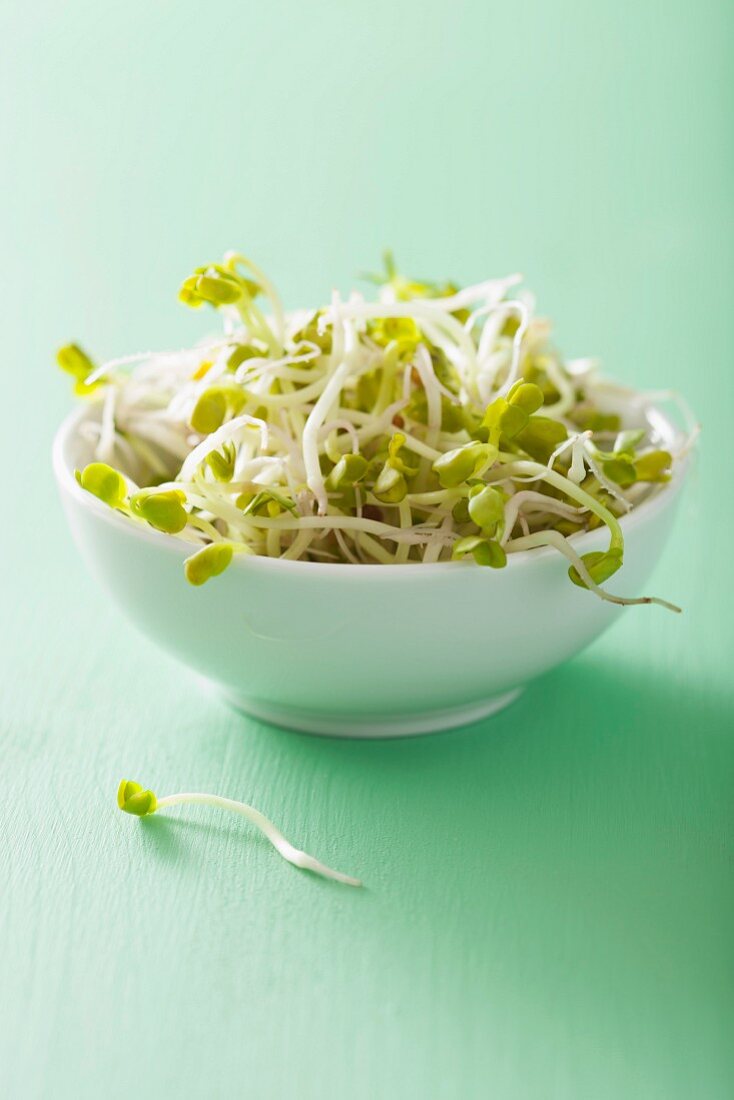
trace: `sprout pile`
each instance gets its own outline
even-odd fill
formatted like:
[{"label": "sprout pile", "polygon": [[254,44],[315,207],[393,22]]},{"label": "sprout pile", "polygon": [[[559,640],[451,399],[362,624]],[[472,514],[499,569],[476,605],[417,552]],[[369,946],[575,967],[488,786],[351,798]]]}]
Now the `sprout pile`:
[{"label": "sprout pile", "polygon": [[[76,475],[82,487],[133,521],[190,543],[184,574],[196,586],[225,571],[235,555],[252,554],[297,561],[388,565],[468,560],[498,570],[512,553],[550,546],[566,557],[572,582],[615,604],[667,602],[649,597],[627,599],[611,594],[602,585],[622,567],[624,542],[619,519],[660,489],[691,442],[692,434],[674,449],[653,404],[663,396],[635,394],[602,380],[592,360],[564,361],[551,342],[548,321],[534,315],[532,300],[513,276],[467,287],[411,281],[399,273],[389,255],[375,300],[336,294],[319,310],[286,313],[269,278],[244,256],[231,252],[221,262],[197,269],[182,285],[179,298],[191,308],[214,307],[222,321],[221,334],[186,350],[132,356],[96,365],[77,344],[60,350],[57,363],[75,379],[75,393],[99,408],[81,423],[96,459]],[[572,536],[602,527],[608,531],[607,549],[578,554]]]}]

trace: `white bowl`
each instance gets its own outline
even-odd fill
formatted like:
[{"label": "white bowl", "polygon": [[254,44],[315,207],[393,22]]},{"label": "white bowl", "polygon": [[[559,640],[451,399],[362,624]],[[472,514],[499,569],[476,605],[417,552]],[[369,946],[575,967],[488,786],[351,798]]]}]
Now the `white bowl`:
[{"label": "white bowl", "polygon": [[[88,410],[82,409],[65,420],[55,438],[53,466],[72,533],[91,571],[143,632],[219,689],[228,700],[250,714],[280,726],[315,733],[353,737],[386,737],[430,732],[462,725],[492,714],[516,698],[524,684],[579,652],[622,615],[669,614],[654,607],[619,608],[570,583],[565,558],[550,548],[512,554],[505,569],[496,571],[467,562],[396,565],[351,565],[286,561],[255,556],[235,558],[227,572],[196,589],[184,579],[183,564],[192,547],[176,538],[131,522],[79,487],[72,471],[93,459],[78,429]],[[622,595],[639,595],[661,553],[670,530],[685,470],[681,464],[671,482],[622,521],[626,541],[624,567],[608,584]],[[602,548],[607,541],[604,530],[573,537],[578,552]],[[677,430],[658,413],[655,425],[673,440]]]}]

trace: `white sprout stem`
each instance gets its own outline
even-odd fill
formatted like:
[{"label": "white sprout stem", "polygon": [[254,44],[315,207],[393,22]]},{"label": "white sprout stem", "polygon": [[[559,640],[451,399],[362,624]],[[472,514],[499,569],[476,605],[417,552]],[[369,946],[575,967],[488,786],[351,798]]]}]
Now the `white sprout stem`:
[{"label": "white sprout stem", "polygon": [[138,434],[124,435],[118,434],[118,445],[123,444],[131,450],[134,458],[138,458],[148,465],[153,474],[159,477],[166,477],[169,471],[169,467],[159,456],[149,442]]},{"label": "white sprout stem", "polygon": [[503,395],[509,391],[517,379],[520,365],[522,341],[529,323],[529,311],[522,302],[516,301],[509,304],[520,314],[520,322],[517,330],[513,337],[511,362],[507,377],[497,391],[497,395]]},{"label": "white sprout stem", "polygon": [[419,530],[417,526],[409,528],[401,528],[376,520],[347,515],[297,516],[288,515],[274,518],[252,515],[244,517],[239,513],[240,517],[255,528],[289,530],[305,529],[354,531],[377,536],[398,542],[405,541],[418,544],[425,542],[428,536],[424,530]]},{"label": "white sprout stem", "polygon": [[190,452],[190,448],[185,438],[171,427],[150,417],[138,416],[132,417],[118,416],[118,428],[129,434],[134,433],[151,443],[160,447],[180,462],[184,461]]},{"label": "white sprout stem", "polygon": [[236,813],[244,817],[263,833],[284,860],[296,867],[311,871],[324,877],[352,886],[362,886],[361,880],[332,869],[310,855],[292,845],[272,822],[259,811],[247,804],[219,796],[203,793],[184,792],[157,799],[156,810],[181,804],[201,804]]},{"label": "white sprout stem", "polygon": [[443,489],[417,493],[409,493],[406,498],[412,505],[427,505],[449,503],[453,504],[466,493],[460,488],[454,489]]},{"label": "white sprout stem", "polygon": [[420,456],[428,459],[434,461],[441,456],[442,452],[431,446],[417,439],[408,433],[403,431],[405,448]]},{"label": "white sprout stem", "polygon": [[267,556],[276,558],[281,556],[281,532],[276,529],[269,529],[266,534],[266,550]]},{"label": "white sprout stem", "polygon": [[399,360],[399,345],[397,341],[391,341],[387,346],[384,353],[382,363],[382,375],[378,397],[372,412],[375,417],[385,412],[390,402],[390,398]]},{"label": "white sprout stem", "polygon": [[358,434],[352,422],[344,418],[332,420],[322,426],[319,432],[319,439],[326,439],[330,433],[334,430],[342,429],[348,436],[352,447],[352,453],[357,453],[359,449],[359,439]]},{"label": "white sprout stem", "polygon": [[[270,484],[286,467],[286,461],[283,457],[269,456],[260,456],[242,462],[238,469],[238,477],[243,489],[257,478],[261,480],[264,474],[266,480],[263,484]],[[234,487],[238,482],[229,482],[228,487]]]},{"label": "white sprout stem", "polygon": [[478,356],[481,365],[493,347],[508,313],[512,313],[516,307],[525,308],[524,304],[518,303],[517,298],[511,298],[506,301],[498,301],[483,306],[479,309],[475,309],[464,323],[464,327],[467,332],[472,331],[477,321],[486,318],[479,340]]},{"label": "white sprout stem", "polygon": [[245,256],[235,252],[228,252],[225,257],[226,262],[245,267],[255,276],[255,280],[262,288],[271,305],[273,313],[273,326],[276,337],[282,348],[285,342],[285,316],[281,300],[274,285],[264,272]]},{"label": "white sprout stem", "polygon": [[498,468],[506,477],[523,476],[530,480],[543,480],[553,485],[596,514],[609,528],[612,539],[612,545],[623,547],[623,535],[617,518],[596,499],[564,476],[537,463],[529,461],[512,461],[515,456],[508,455],[511,461]]},{"label": "white sprout stem", "polygon": [[432,304],[439,307],[449,313],[455,312],[481,300],[485,300],[485,308],[491,308],[502,299],[508,290],[522,281],[522,274],[517,273],[502,278],[489,280],[469,286],[450,296],[428,299]]},{"label": "white sprout stem", "polygon": [[232,503],[216,492],[215,484],[200,480],[186,486],[187,499],[191,505],[219,518],[231,528],[246,538],[253,537],[257,532],[251,521],[254,517],[246,515]]},{"label": "white sprout stem", "polygon": [[[476,352],[472,341],[457,343],[455,339],[449,337],[438,321],[442,319],[438,317],[431,319],[424,317],[420,317],[420,326],[423,332],[433,345],[441,349],[454,366],[461,380],[464,392],[472,400],[476,401],[479,397],[476,385],[478,370]],[[459,329],[463,332],[463,327],[456,322]],[[454,318],[448,317],[452,322]]]},{"label": "white sprout stem", "polygon": [[[572,441],[572,459],[568,473],[569,479],[578,485],[584,480],[586,473],[585,458],[587,457],[586,446],[586,441],[591,438],[591,432],[588,431],[574,437]],[[548,462],[549,467],[552,468],[553,462]]]},{"label": "white sprout stem", "polygon": [[[561,442],[551,454],[546,464],[549,469],[552,469],[556,460],[560,456],[576,443],[579,437],[578,435],[573,435]],[[569,478],[579,484],[585,474],[585,466],[581,471],[581,475],[578,479],[569,473]],[[573,459],[571,464],[573,467]]]},{"label": "white sprout stem", "polygon": [[589,441],[585,441],[583,445],[583,457],[589,468],[601,486],[615,499],[622,504],[626,511],[630,511],[631,507],[631,503],[616,484],[604,474],[602,470],[596,461],[593,452],[593,446]]},{"label": "white sprout stem", "polygon": [[496,343],[501,327],[512,308],[512,301],[483,306],[474,311],[465,322],[465,330],[471,333],[479,320],[485,317],[485,322],[482,328],[478,345],[478,358],[481,365]]},{"label": "white sprout stem", "polygon": [[700,432],[700,425],[687,401],[677,391],[663,390],[661,391],[650,391],[639,394],[632,393],[629,399],[632,405],[642,406],[645,410],[646,416],[650,419],[650,409],[645,407],[657,402],[667,402],[677,406],[685,422],[687,437],[680,450],[681,457],[686,455],[692,448]]},{"label": "white sprout stem", "polygon": [[301,362],[311,362],[317,357],[310,353],[308,356],[288,357],[271,361],[257,357],[253,360],[246,361],[238,368],[234,376],[236,382],[243,385],[253,385],[258,382],[264,387],[270,385],[275,378],[298,382],[312,382],[316,376],[325,372],[313,366],[302,368],[292,365]]},{"label": "white sprout stem", "polygon": [[[401,528],[409,529],[412,525],[412,514],[410,506],[405,499],[398,504],[398,509],[400,524]],[[408,556],[410,551],[410,544],[403,542],[398,544],[395,556],[396,563],[404,563],[408,560]]]},{"label": "white sprout stem", "polygon": [[277,394],[262,393],[247,387],[247,391],[255,396],[258,403],[270,408],[282,408],[297,407],[307,405],[311,400],[320,396],[328,382],[328,376],[325,372],[310,385],[294,392]]},{"label": "white sprout stem", "polygon": [[206,520],[199,515],[189,513],[189,524],[203,533],[207,535],[212,542],[222,541],[223,537],[214,525],[210,522]]},{"label": "white sprout stem", "polygon": [[283,350],[272,330],[266,317],[255,302],[247,289],[243,287],[241,298],[233,305],[227,305],[220,308],[224,317],[231,316],[233,323],[235,318],[242,322],[249,338],[264,344],[270,354],[280,354]]},{"label": "white sprout stem", "polygon": [[247,415],[242,415],[231,420],[209,435],[196,447],[189,453],[184,462],[179,473],[179,480],[185,481],[191,479],[199,466],[209,454],[221,448],[224,443],[239,438],[246,429],[254,427],[259,428],[262,448],[267,450],[268,444],[268,426],[263,420]]},{"label": "white sprout stem", "polygon": [[110,386],[106,393],[102,409],[100,433],[96,451],[97,456],[101,461],[112,462],[116,435],[115,424],[115,407],[117,396],[116,390]]},{"label": "white sprout stem", "polygon": [[332,364],[335,368],[307,419],[303,430],[302,441],[303,456],[307,482],[316,499],[320,514],[325,514],[328,507],[328,498],[323,477],[321,473],[319,454],[319,431],[327,417],[341,390],[351,367],[351,360],[344,347],[344,327],[341,319],[338,295],[334,294],[332,302],[333,330]]},{"label": "white sprout stem", "polygon": [[554,403],[543,407],[543,415],[549,415],[555,417],[562,417],[573,408],[576,399],[573,386],[560,369],[558,365],[551,356],[545,356],[542,362],[543,369],[559,394],[559,399]]},{"label": "white sprout stem", "polygon": [[505,549],[510,553],[545,546],[550,546],[560,551],[572,564],[586,586],[602,600],[621,606],[655,604],[677,613],[681,613],[681,608],[674,604],[659,598],[646,596],[634,598],[615,596],[594,582],[582,558],[578,555],[565,537],[559,531],[547,530],[517,538],[507,543]]},{"label": "white sprout stem", "polygon": [[[341,316],[356,320],[368,320],[389,317],[404,317],[415,319],[426,327],[426,335],[431,336],[429,328],[436,328],[444,332],[465,357],[464,374],[474,375],[476,370],[476,349],[469,335],[459,321],[429,299],[421,299],[405,303],[351,303],[341,306]],[[331,317],[335,316],[332,308]]]},{"label": "white sprout stem", "polygon": [[415,359],[415,366],[420,378],[426,397],[427,407],[428,444],[434,448],[440,434],[442,416],[441,399],[441,392],[434,370],[430,355],[425,347],[418,347]]},{"label": "white sprout stem", "polygon": [[622,505],[627,512],[631,510],[632,504],[628,498],[611,479],[607,478],[595,460],[593,446],[590,442],[593,432],[587,431],[573,435],[558,446],[551,455],[547,463],[547,468],[552,469],[556,459],[571,446],[572,452],[572,460],[566,476],[572,483],[580,485],[586,477],[586,465],[602,487],[615,499]]},{"label": "white sprout stem", "polygon": [[382,544],[373,538],[363,530],[357,533],[355,537],[358,545],[377,561],[383,564],[395,564],[395,560],[394,556],[390,554]]},{"label": "white sprout stem", "polygon": [[505,511],[505,532],[500,541],[503,545],[509,541],[512,531],[520,513],[526,504],[539,505],[542,510],[557,514],[566,519],[575,519],[587,509],[569,505],[532,490],[523,490],[514,494],[507,503]]},{"label": "white sprout stem", "polygon": [[355,564],[359,564],[358,560],[350,548],[347,541],[342,532],[338,529],[334,529],[334,535],[342,553],[348,562]]},{"label": "white sprout stem", "polygon": [[111,359],[104,362],[98,367],[85,379],[86,384],[90,385],[115,371],[120,367],[132,365],[147,361],[160,360],[178,360],[196,353],[204,354],[208,351],[225,347],[231,344],[231,340],[218,338],[216,341],[202,344],[195,347],[176,350],[154,351],[150,350]]},{"label": "white sprout stem", "polygon": [[282,553],[281,557],[286,560],[298,560],[308,549],[310,545],[316,537],[318,532],[312,529],[303,528],[298,532],[288,548]]},{"label": "white sprout stem", "polygon": [[[423,554],[423,562],[427,564],[438,561],[443,548],[445,544],[439,537],[433,539],[427,544]],[[449,513],[443,520],[439,529],[439,533],[443,535],[450,535],[452,522],[452,518]]]}]

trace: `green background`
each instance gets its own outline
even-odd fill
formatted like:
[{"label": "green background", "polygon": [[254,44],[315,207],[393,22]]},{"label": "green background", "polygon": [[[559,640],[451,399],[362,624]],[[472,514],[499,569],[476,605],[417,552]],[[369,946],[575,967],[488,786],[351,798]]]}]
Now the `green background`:
[{"label": "green background", "polygon": [[[0,261],[3,319],[3,515],[0,668],[0,1076],[6,1097],[245,1096],[315,1098],[723,1098],[732,1095],[732,781],[734,777],[729,430],[732,415],[733,167],[730,108],[734,11],[729,3],[393,2],[38,2],[0,7]],[[174,290],[191,267],[235,246],[249,252],[279,283],[289,305],[314,304],[377,262],[388,243],[411,274],[471,280],[522,269],[569,355],[601,354],[611,374],[644,387],[679,387],[703,420],[701,448],[672,543],[652,587],[686,608],[679,619],[657,609],[630,609],[590,651],[535,685],[505,714],[460,732],[392,744],[331,742],[279,732],[228,711],[129,626],[89,580],[65,529],[49,470],[50,437],[70,404],[67,382],[51,368],[54,346],[76,337],[101,356],[184,344],[202,333],[205,320],[177,305]],[[251,799],[315,854],[366,879],[366,891],[350,891],[291,870],[241,822],[190,810],[140,823],[118,814],[113,797],[122,774],[142,779],[160,793],[195,788]]]}]

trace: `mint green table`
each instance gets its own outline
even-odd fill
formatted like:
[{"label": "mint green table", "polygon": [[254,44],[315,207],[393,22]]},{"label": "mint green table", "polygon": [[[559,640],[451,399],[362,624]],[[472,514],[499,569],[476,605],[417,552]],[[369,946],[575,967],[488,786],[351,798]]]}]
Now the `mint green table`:
[{"label": "mint green table", "polygon": [[[734,777],[731,472],[732,360],[732,154],[727,118],[732,8],[724,3],[552,4],[290,4],[40,3],[2,9],[0,239],[3,280],[0,599],[0,1093],[11,1100],[236,1097],[308,1100],[723,1100],[733,1094],[732,781]],[[387,743],[346,743],[286,734],[228,711],[128,626],[88,579],[66,532],[49,473],[50,436],[71,401],[50,364],[55,345],[77,337],[101,355],[185,344],[205,327],[175,303],[175,287],[188,268],[233,244],[250,250],[283,286],[289,305],[316,300],[375,262],[384,241],[417,272],[468,279],[523,268],[570,355],[600,352],[612,372],[631,382],[685,390],[705,426],[700,452],[669,552],[654,576],[653,590],[684,605],[684,616],[630,609],[599,643],[488,722],[446,735]],[[139,778],[161,793],[195,788],[251,800],[315,855],[366,880],[360,893],[293,871],[244,822],[186,808],[142,823],[118,813],[114,791],[121,776]]]}]

